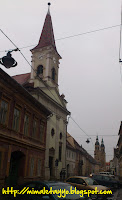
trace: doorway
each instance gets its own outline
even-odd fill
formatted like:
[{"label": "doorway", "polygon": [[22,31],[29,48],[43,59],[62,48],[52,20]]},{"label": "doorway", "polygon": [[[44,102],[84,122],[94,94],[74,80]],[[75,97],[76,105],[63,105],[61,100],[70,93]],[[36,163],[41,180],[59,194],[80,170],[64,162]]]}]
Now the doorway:
[{"label": "doorway", "polygon": [[7,182],[7,185],[12,186],[14,186],[18,184],[18,181],[21,176],[21,178],[24,177],[24,173],[25,161],[25,157],[24,153],[23,153],[20,151],[15,151],[11,153],[10,166],[9,170],[9,174]]},{"label": "doorway", "polygon": [[53,157],[51,156],[49,156],[49,163],[50,173],[50,177],[54,176],[53,175]]}]

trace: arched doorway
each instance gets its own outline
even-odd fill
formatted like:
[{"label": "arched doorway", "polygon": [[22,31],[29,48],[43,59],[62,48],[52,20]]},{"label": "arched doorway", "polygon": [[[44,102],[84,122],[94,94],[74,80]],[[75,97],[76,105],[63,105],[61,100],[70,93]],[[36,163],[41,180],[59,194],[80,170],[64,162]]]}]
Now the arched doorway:
[{"label": "arched doorway", "polygon": [[23,176],[24,177],[25,160],[25,156],[24,153],[23,153],[20,151],[15,151],[11,153],[10,165],[9,172],[9,176],[7,182],[9,186],[13,186],[18,184],[19,178],[20,180]]}]

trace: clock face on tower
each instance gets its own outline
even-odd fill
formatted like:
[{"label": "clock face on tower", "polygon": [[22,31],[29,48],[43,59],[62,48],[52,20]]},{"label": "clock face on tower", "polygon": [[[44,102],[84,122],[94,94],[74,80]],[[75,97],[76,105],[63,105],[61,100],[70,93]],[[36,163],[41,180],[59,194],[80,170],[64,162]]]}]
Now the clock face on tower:
[{"label": "clock face on tower", "polygon": [[38,57],[39,61],[40,60],[44,57],[44,54],[40,54]]}]

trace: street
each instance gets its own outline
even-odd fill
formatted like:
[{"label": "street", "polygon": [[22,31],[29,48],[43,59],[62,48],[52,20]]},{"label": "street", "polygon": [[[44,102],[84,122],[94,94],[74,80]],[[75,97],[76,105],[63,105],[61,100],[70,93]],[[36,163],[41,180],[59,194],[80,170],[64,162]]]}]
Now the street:
[{"label": "street", "polygon": [[108,200],[121,200],[122,198],[122,188],[120,189],[119,189],[115,191],[114,192],[112,197],[108,198]]}]

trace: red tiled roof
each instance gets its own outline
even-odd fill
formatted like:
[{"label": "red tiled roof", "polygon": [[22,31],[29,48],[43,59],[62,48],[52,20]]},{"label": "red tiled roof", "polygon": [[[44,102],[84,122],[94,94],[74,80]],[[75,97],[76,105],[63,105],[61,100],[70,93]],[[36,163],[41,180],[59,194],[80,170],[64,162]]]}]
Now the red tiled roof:
[{"label": "red tiled roof", "polygon": [[27,74],[23,74],[12,76],[12,78],[18,82],[18,83],[22,85],[27,82],[30,78],[30,74],[32,73],[25,73]]},{"label": "red tiled roof", "polygon": [[55,48],[56,51],[56,48],[54,36],[52,23],[51,16],[49,13],[47,13],[44,24],[41,35],[39,41],[38,45],[34,48],[32,50],[44,47],[51,45]]}]

